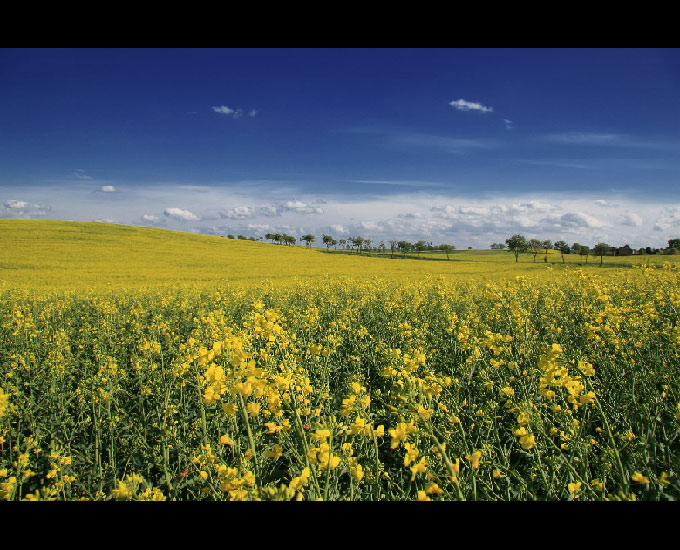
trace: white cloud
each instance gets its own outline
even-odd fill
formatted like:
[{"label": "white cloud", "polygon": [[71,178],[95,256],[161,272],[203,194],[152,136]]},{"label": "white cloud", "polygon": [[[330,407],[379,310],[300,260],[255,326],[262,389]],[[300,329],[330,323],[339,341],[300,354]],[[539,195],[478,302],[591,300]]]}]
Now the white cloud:
[{"label": "white cloud", "polygon": [[28,201],[12,199],[6,201],[0,205],[0,218],[20,218],[29,219],[46,215],[49,211],[49,208]]},{"label": "white cloud", "polygon": [[[233,109],[225,105],[219,106],[212,106],[212,110],[217,113],[237,119],[244,115],[244,110],[240,108]],[[256,116],[258,112],[254,109],[252,109],[246,113],[251,118]]]},{"label": "white cloud", "polygon": [[472,207],[459,207],[459,213],[467,215],[488,215],[490,212],[488,207],[470,206]]},{"label": "white cloud", "polygon": [[255,217],[256,214],[255,209],[247,206],[238,206],[240,207],[235,207],[226,212],[220,212],[220,216],[224,218],[237,219],[243,219]]},{"label": "white cloud", "polygon": [[219,113],[223,114],[228,115],[234,114],[236,112],[235,110],[228,107],[228,106],[223,105],[221,106],[214,106],[212,107],[213,111]]},{"label": "white cloud", "polygon": [[173,207],[165,209],[164,213],[167,217],[182,221],[198,221],[200,218],[195,214],[187,210],[181,210],[183,209]]},{"label": "white cloud", "polygon": [[5,208],[14,209],[18,209],[37,208],[39,205],[29,203],[25,201],[13,200],[8,201],[4,203]]},{"label": "white cloud", "polygon": [[100,187],[100,191],[103,192],[109,193],[114,192],[117,190],[115,186],[109,185],[105,185]]},{"label": "white cloud", "polygon": [[293,201],[287,201],[280,205],[278,209],[279,212],[294,212],[302,214],[323,214],[323,210],[319,207],[315,207],[308,204],[298,200]]},{"label": "white cloud", "polygon": [[643,221],[641,217],[635,213],[625,213],[619,220],[620,224],[633,227],[640,227]]},{"label": "white cloud", "polygon": [[467,111],[474,110],[482,112],[493,112],[493,107],[487,107],[479,103],[474,102],[470,102],[463,99],[459,99],[448,103],[457,110]]},{"label": "white cloud", "polygon": [[89,175],[87,174],[85,170],[80,169],[76,169],[78,170],[75,170],[74,174],[77,179],[86,180],[92,180],[93,178]]},{"label": "white cloud", "polygon": [[566,227],[579,227],[594,228],[601,227],[602,223],[597,219],[590,215],[581,213],[570,212],[563,214],[560,218],[560,224]]}]

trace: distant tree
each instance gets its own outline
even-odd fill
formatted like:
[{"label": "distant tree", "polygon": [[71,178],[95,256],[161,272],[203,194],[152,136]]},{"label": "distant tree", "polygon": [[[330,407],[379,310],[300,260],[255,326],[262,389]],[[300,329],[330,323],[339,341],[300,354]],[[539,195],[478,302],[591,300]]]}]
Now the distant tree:
[{"label": "distant tree", "polygon": [[580,254],[581,245],[579,243],[575,242],[572,246],[571,249],[571,253],[576,254]]},{"label": "distant tree", "polygon": [[378,246],[379,249],[383,252],[385,252],[386,248],[385,242],[383,241],[381,241]]},{"label": "distant tree", "polygon": [[601,242],[597,244],[596,244],[594,248],[592,250],[592,254],[595,256],[600,256],[601,260],[601,267],[603,263],[603,256],[608,252],[610,247],[607,243]]},{"label": "distant tree", "polygon": [[452,251],[456,248],[449,244],[442,244],[440,247],[441,250],[444,251],[447,257],[447,260],[450,260],[449,256]]},{"label": "distant tree", "polygon": [[347,240],[345,239],[340,239],[339,242],[340,245],[346,249],[347,244]]},{"label": "distant tree", "polygon": [[233,239],[235,238],[234,235],[230,234],[226,237],[228,237],[228,239]]},{"label": "distant tree", "polygon": [[420,253],[425,250],[427,249],[427,244],[425,241],[421,240],[415,243],[415,248],[418,253],[418,258],[420,257]]},{"label": "distant tree", "polygon": [[671,249],[671,248],[680,249],[680,238],[675,238],[677,239],[670,239],[668,242],[668,248]]},{"label": "distant tree", "polygon": [[399,241],[397,245],[399,250],[403,251],[403,256],[405,259],[406,252],[411,250],[412,246],[412,244],[408,241]]},{"label": "distant tree", "polygon": [[247,237],[243,235],[239,234],[237,237],[237,239],[242,240],[247,240]]},{"label": "distant tree", "polygon": [[353,245],[357,247],[359,255],[360,253],[361,255],[361,248],[363,244],[364,240],[364,238],[360,236],[355,236],[357,237],[350,237],[350,241]]},{"label": "distant tree", "polygon": [[370,252],[371,248],[372,240],[370,239],[365,239],[363,245],[366,250]]},{"label": "distant tree", "polygon": [[579,253],[581,257],[585,256],[585,262],[587,265],[588,261],[588,256],[590,252],[590,251],[589,247],[585,245],[581,245],[580,248]]},{"label": "distant tree", "polygon": [[547,259],[548,251],[552,246],[552,244],[550,240],[544,240],[543,243],[543,247],[545,250],[544,262],[547,263]]},{"label": "distant tree", "polygon": [[283,243],[284,241],[287,246],[294,245],[295,245],[296,241],[297,240],[295,236],[288,235],[284,235],[285,236],[282,236]]},{"label": "distant tree", "polygon": [[509,250],[514,254],[517,263],[518,261],[518,257],[521,252],[526,252],[528,248],[528,244],[525,237],[518,234],[516,234],[509,238],[505,240]]},{"label": "distant tree", "polygon": [[311,242],[312,244],[315,240],[315,236],[311,234],[305,234],[307,235],[302,235],[300,238],[301,240],[306,242],[306,247],[309,248],[311,247]]},{"label": "distant tree", "polygon": [[529,251],[533,254],[534,262],[535,264],[537,254],[540,253],[543,248],[543,241],[542,241],[538,239],[531,239],[528,244]]},{"label": "distant tree", "polygon": [[330,249],[330,246],[332,246],[334,240],[332,236],[324,234],[322,238],[322,242],[327,246],[327,249]]},{"label": "distant tree", "polygon": [[337,243],[338,245],[338,241],[334,239],[332,239],[330,243],[330,245],[334,247],[335,250],[336,248]]},{"label": "distant tree", "polygon": [[568,245],[565,241],[561,240],[559,241],[558,241],[553,244],[553,248],[560,251],[563,263],[564,263],[564,255],[570,253],[570,249]]},{"label": "distant tree", "polygon": [[394,250],[398,248],[398,241],[394,240],[389,240],[390,247],[391,253],[391,258],[393,258]]},{"label": "distant tree", "polygon": [[505,244],[501,243],[492,243],[490,247],[492,249],[496,249],[500,250],[505,249]]},{"label": "distant tree", "polygon": [[281,244],[281,243],[283,239],[283,235],[278,233],[276,233],[272,235],[272,238],[276,243]]}]

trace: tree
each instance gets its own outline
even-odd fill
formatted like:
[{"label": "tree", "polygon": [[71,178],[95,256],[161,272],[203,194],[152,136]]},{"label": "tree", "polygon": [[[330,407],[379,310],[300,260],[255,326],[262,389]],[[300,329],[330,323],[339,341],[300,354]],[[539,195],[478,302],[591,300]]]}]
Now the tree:
[{"label": "tree", "polygon": [[394,240],[389,240],[390,247],[391,253],[391,258],[393,258],[394,250],[398,248],[398,241]]},{"label": "tree", "polygon": [[490,247],[492,249],[496,249],[500,250],[505,249],[505,245],[501,243],[492,243]]},{"label": "tree", "polygon": [[332,246],[334,242],[334,240],[332,236],[324,234],[322,238],[323,243],[327,246],[327,249],[330,249],[330,246]]},{"label": "tree", "polygon": [[418,253],[418,259],[420,256],[420,252],[426,250],[427,248],[427,244],[425,241],[421,240],[416,243],[415,244],[415,248]]},{"label": "tree", "polygon": [[593,256],[600,256],[601,260],[601,267],[603,263],[603,257],[608,251],[610,247],[607,243],[601,242],[597,244],[596,244],[592,251]]},{"label": "tree", "polygon": [[370,252],[372,240],[370,239],[365,239],[363,245],[366,250]]},{"label": "tree", "polygon": [[307,249],[308,248],[310,248],[312,243],[315,241],[315,236],[311,234],[305,234],[307,235],[302,235],[300,239],[306,242]]},{"label": "tree", "polygon": [[284,242],[288,245],[286,246],[295,245],[296,241],[296,237],[294,236],[288,235],[284,235],[283,238]]},{"label": "tree", "polygon": [[408,241],[399,241],[397,245],[400,251],[401,249],[403,253],[403,257],[405,258],[406,252],[412,249],[412,244]]},{"label": "tree", "polygon": [[543,247],[545,250],[544,263],[547,263],[547,259],[548,251],[552,246],[552,244],[550,240],[544,240],[543,243]]},{"label": "tree", "polygon": [[581,256],[585,256],[586,260],[586,265],[588,262],[588,256],[590,252],[590,251],[589,247],[585,245],[581,245],[580,248],[579,253]]},{"label": "tree", "polygon": [[358,253],[361,254],[361,248],[363,244],[364,240],[364,238],[360,236],[356,236],[358,237],[350,237],[350,239],[349,239],[353,244],[355,246],[358,248]]},{"label": "tree", "polygon": [[234,235],[230,234],[229,233],[227,237],[230,239],[234,239],[235,238]]},{"label": "tree", "polygon": [[526,252],[528,248],[528,244],[525,237],[516,233],[515,235],[505,241],[508,248],[515,256],[516,262],[518,262],[518,257],[521,252]]},{"label": "tree", "polygon": [[541,240],[537,239],[531,239],[528,244],[529,251],[533,254],[534,262],[535,264],[537,254],[540,253],[543,248],[543,243]]},{"label": "tree", "polygon": [[447,260],[450,260],[449,256],[451,252],[456,248],[449,244],[442,244],[440,247],[441,250],[444,251],[447,257]]},{"label": "tree", "polygon": [[560,251],[563,263],[564,263],[564,255],[570,253],[570,249],[568,245],[565,241],[561,240],[554,243],[553,248]]},{"label": "tree", "polygon": [[668,242],[668,247],[669,249],[673,248],[676,249],[680,249],[680,238],[675,238],[677,239],[670,239]]}]

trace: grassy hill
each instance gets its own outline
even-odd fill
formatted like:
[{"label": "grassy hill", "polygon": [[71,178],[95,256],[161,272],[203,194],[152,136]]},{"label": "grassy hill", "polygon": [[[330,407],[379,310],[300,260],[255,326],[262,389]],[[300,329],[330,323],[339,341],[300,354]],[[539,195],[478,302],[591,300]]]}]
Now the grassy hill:
[{"label": "grassy hill", "polygon": [[[408,258],[371,257],[354,253],[328,252],[321,248],[306,249],[300,246],[289,247],[254,241],[238,240],[158,229],[86,222],[0,220],[0,288],[73,289],[137,288],[164,286],[205,286],[226,283],[253,286],[264,281],[294,283],[296,279],[333,275],[352,277],[380,277],[388,279],[421,279],[429,275],[466,280],[503,279],[537,271],[546,273],[546,266],[562,269],[560,254],[551,254],[547,265],[539,257],[534,264],[532,256],[522,256],[518,265],[511,254],[502,251],[472,250],[459,251],[447,262],[444,255],[424,253],[419,261],[413,253]],[[616,266],[642,262],[640,258],[616,259]],[[571,264],[580,263],[581,258],[567,258]],[[614,258],[606,258],[605,263],[614,263]],[[592,260],[589,269],[598,267]],[[661,263],[663,258],[650,257]],[[435,257],[438,261],[423,261]]]}]

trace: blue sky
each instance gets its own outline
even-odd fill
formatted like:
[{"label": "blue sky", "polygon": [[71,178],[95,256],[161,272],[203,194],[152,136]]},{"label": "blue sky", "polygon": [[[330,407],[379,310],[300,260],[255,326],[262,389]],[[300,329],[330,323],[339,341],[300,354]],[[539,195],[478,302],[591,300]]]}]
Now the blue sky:
[{"label": "blue sky", "polygon": [[33,50],[0,49],[0,217],[113,221],[214,234],[241,233],[257,236],[269,231],[331,233],[340,238],[359,234],[377,240],[400,238],[485,247],[514,233],[579,242],[662,246],[680,233],[680,50],[428,50]]}]

